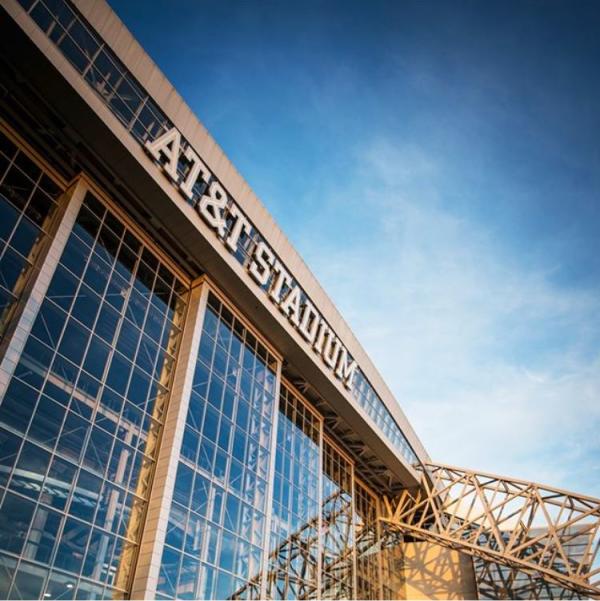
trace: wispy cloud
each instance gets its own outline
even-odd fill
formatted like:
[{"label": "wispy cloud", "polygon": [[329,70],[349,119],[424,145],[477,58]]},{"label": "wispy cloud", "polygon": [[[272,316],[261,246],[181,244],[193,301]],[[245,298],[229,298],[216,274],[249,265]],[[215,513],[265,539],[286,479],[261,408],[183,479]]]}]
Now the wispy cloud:
[{"label": "wispy cloud", "polygon": [[[461,215],[443,204],[445,169],[423,149],[379,139],[362,149],[352,176],[306,227],[311,234],[299,242],[311,266],[321,279],[391,387],[435,460],[531,479],[599,495],[600,438],[597,434],[600,423],[600,325],[597,319],[600,299],[590,291],[562,288],[553,281],[553,265],[527,269],[484,224],[469,215]],[[350,243],[339,245],[338,236],[328,238],[329,216],[337,215],[338,228],[361,226]]]}]

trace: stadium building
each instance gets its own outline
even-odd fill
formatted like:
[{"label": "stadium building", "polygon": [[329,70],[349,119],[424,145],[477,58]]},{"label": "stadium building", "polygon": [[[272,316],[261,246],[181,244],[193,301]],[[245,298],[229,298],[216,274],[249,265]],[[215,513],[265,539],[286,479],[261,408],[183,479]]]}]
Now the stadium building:
[{"label": "stadium building", "polygon": [[521,481],[433,463],[394,397],[339,312],[267,211],[172,86],[104,1],[68,0],[0,0],[0,599],[188,598],[363,599],[598,596],[596,556],[600,518],[599,500]]}]

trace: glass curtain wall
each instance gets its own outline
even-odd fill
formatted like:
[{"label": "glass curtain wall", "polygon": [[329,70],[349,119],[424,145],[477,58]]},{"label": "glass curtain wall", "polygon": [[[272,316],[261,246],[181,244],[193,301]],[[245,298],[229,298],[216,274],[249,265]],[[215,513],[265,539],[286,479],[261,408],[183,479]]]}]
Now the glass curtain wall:
[{"label": "glass curtain wall", "polygon": [[187,288],[119,218],[89,193],[80,211],[23,352],[0,406],[0,598],[125,598],[139,538],[156,449],[184,317]]},{"label": "glass curtain wall", "polygon": [[[268,557],[266,596],[273,599],[340,599],[349,598],[376,599],[380,597],[381,567],[380,539],[377,522],[378,512],[377,498],[368,488],[354,478],[352,464],[323,433],[323,420],[286,381],[281,381],[272,506],[271,536]],[[246,598],[249,592],[259,589],[259,577],[235,592],[237,598]]]},{"label": "glass curtain wall", "polygon": [[[270,472],[271,446],[276,406],[277,359],[214,294],[210,293],[206,310],[171,507],[156,593],[159,598],[229,598],[251,581],[259,581],[263,551],[266,544],[267,484]],[[259,597],[259,585],[248,590],[245,597]]]},{"label": "glass curtain wall", "polygon": [[41,241],[45,235],[56,206],[56,200],[63,190],[46,172],[0,130],[0,339],[2,338],[13,308],[24,289]]},{"label": "glass curtain wall", "polygon": [[322,568],[321,599],[354,599],[354,578],[355,570],[353,504],[353,464],[325,437],[323,449],[322,498]]},{"label": "glass curtain wall", "polygon": [[356,479],[354,483],[355,501],[354,523],[356,542],[357,599],[372,600],[381,598],[380,586],[381,582],[381,564],[380,549],[381,539],[377,519],[378,515],[377,500],[373,494]]},{"label": "glass curtain wall", "polygon": [[317,598],[319,589],[320,478],[321,470],[321,446],[322,418],[313,411],[282,382],[280,390],[272,513],[271,538],[269,557],[268,596],[274,599],[308,599]]}]

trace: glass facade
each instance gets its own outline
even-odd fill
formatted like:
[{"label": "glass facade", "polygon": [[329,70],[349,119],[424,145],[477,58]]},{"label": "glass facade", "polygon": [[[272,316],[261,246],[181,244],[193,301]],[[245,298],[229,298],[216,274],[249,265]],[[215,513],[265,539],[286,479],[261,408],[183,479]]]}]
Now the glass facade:
[{"label": "glass facade", "polygon": [[305,404],[289,387],[282,383],[280,395],[272,511],[271,537],[269,556],[268,594],[270,598],[281,599],[317,598],[319,589],[320,547],[319,543],[321,494],[320,495],[322,419]]},{"label": "glass facade", "polygon": [[[0,403],[0,597],[75,599],[126,598],[131,592],[175,368],[185,322],[190,285],[171,269],[162,253],[110,203],[80,183],[87,190],[19,357]],[[377,598],[379,555],[377,546],[377,497],[354,478],[354,465],[325,431],[324,417],[286,380],[280,379],[281,359],[211,285],[203,283],[209,287],[185,417],[185,423],[164,538],[159,545],[160,568],[154,593],[158,598],[240,598],[307,599]],[[25,219],[41,225],[30,238],[32,253],[46,234],[48,221],[60,203],[70,204],[73,188],[64,193],[23,149],[3,137],[4,173],[16,168],[35,176],[20,199],[6,187],[1,198],[14,215],[1,252],[6,252]],[[44,194],[47,215],[31,217],[34,194]],[[25,254],[26,246],[13,242]]]},{"label": "glass facade", "polygon": [[62,190],[58,183],[22,149],[18,148],[8,136],[0,130],[0,338],[4,335],[5,326],[10,319],[11,313],[26,285],[40,245],[46,233],[56,206],[56,201]]},{"label": "glass facade", "polygon": [[[174,125],[127,68],[67,0],[19,0],[25,10],[56,46],[135,139],[141,144],[155,139]],[[352,394],[394,448],[411,464],[418,463],[417,457],[393,416],[361,370],[359,369],[354,380]],[[247,265],[257,244],[265,239],[253,225],[251,236],[242,230],[234,257],[243,265]],[[193,197],[189,202],[194,206],[208,185],[199,179],[193,189]],[[191,164],[181,157],[177,170],[183,179],[188,174]],[[236,219],[225,210],[226,230],[229,235]],[[182,138],[182,150],[189,146],[189,142]],[[308,298],[301,288],[302,303]],[[299,285],[293,278],[289,287]],[[228,197],[228,209],[234,200]],[[266,289],[271,285],[273,277],[265,285]]]},{"label": "glass facade", "polygon": [[151,477],[185,310],[186,286],[110,211],[89,193],[83,204],[0,407],[0,598],[119,598],[126,597],[148,497]]},{"label": "glass facade", "polygon": [[357,583],[357,599],[372,600],[384,598],[380,588],[382,581],[382,562],[378,552],[381,542],[381,536],[377,519],[379,514],[377,497],[359,481],[355,479],[355,501],[354,524],[356,540],[356,549],[357,561],[356,565]]},{"label": "glass facade", "polygon": [[161,565],[157,592],[161,598],[229,598],[260,573],[266,538],[267,492],[271,458],[271,443],[276,410],[275,393],[277,374],[277,360],[270,352],[216,296],[210,293],[205,315],[172,503]]},{"label": "glass facade", "polygon": [[354,580],[355,570],[353,486],[353,465],[329,440],[325,439],[323,451],[321,526],[322,565],[321,570],[321,599],[355,599],[355,587]]}]

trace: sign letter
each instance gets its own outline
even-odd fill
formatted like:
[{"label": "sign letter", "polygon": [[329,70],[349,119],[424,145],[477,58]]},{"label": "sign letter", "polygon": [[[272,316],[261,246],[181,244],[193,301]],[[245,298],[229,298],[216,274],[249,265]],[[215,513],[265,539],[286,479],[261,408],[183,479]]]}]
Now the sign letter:
[{"label": "sign letter", "polygon": [[297,328],[300,320],[300,289],[298,286],[294,286],[290,291],[281,304],[280,309]]},{"label": "sign letter", "polygon": [[278,305],[281,301],[281,295],[284,284],[288,287],[291,283],[291,277],[280,262],[276,260],[273,268],[277,275],[274,281],[269,294],[270,298]]},{"label": "sign letter", "polygon": [[207,184],[212,174],[206,166],[189,145],[183,154],[186,159],[190,162],[190,168],[185,179],[180,185],[180,189],[190,201],[193,197],[193,187],[198,179],[200,172],[202,172],[201,177]]},{"label": "sign letter", "polygon": [[230,214],[234,217],[235,221],[226,242],[227,247],[233,252],[236,252],[237,248],[237,244],[241,235],[242,231],[246,232],[248,235],[252,231],[252,227],[235,203],[232,203],[230,210]]},{"label": "sign letter", "polygon": [[145,148],[155,160],[160,161],[161,152],[167,161],[163,164],[163,168],[172,181],[178,181],[177,169],[181,140],[181,136],[177,128],[173,128],[166,132],[153,141],[146,141]]},{"label": "sign letter", "polygon": [[271,273],[271,267],[275,259],[274,255],[264,241],[260,241],[256,247],[253,256],[253,260],[250,264],[249,269],[249,273],[258,284],[258,285],[262,287],[266,285]]},{"label": "sign letter", "polygon": [[213,181],[210,186],[208,191],[208,195],[203,195],[200,200],[198,208],[201,215],[210,226],[217,231],[220,237],[224,238],[226,231],[226,223],[223,217],[223,211],[227,202],[227,198],[225,192],[217,181]]},{"label": "sign letter", "polygon": [[352,389],[354,374],[357,368],[357,364],[355,360],[351,360],[350,364],[347,350],[342,345],[336,372],[335,370],[335,375],[342,380],[345,387],[350,390]]}]

